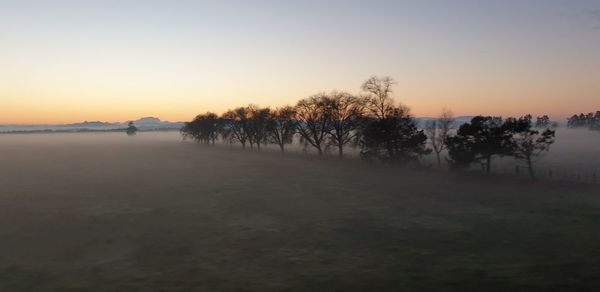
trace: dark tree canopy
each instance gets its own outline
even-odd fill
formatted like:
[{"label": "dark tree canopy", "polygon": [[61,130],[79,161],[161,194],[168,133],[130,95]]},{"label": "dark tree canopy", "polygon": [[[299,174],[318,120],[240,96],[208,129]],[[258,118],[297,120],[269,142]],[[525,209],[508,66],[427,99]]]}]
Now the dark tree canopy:
[{"label": "dark tree canopy", "polygon": [[535,127],[538,128],[547,128],[551,126],[551,122],[549,116],[547,115],[542,115],[544,116],[539,116],[536,118]]},{"label": "dark tree canopy", "polygon": [[294,108],[290,106],[286,106],[284,107],[278,108],[271,112],[267,128],[267,141],[274,144],[278,145],[281,151],[284,152],[285,145],[293,142],[293,139],[296,132],[297,123],[295,119],[296,112]]},{"label": "dark tree canopy", "polygon": [[513,118],[507,119],[504,126],[512,135],[510,142],[510,146],[512,155],[515,159],[525,162],[529,172],[530,178],[535,179],[535,172],[533,166],[534,162],[538,160],[542,155],[550,150],[550,145],[554,144],[555,131],[547,128],[541,132],[539,130],[533,129],[532,122],[532,116],[528,115],[517,119]]},{"label": "dark tree canopy", "polygon": [[225,112],[222,116],[223,121],[224,125],[223,127],[222,134],[223,138],[229,141],[237,141],[242,144],[242,147],[245,148],[247,143],[252,140],[252,131],[250,123],[251,114],[247,107],[239,107],[232,110]]},{"label": "dark tree canopy", "polygon": [[126,130],[127,135],[132,136],[136,135],[138,130],[138,129],[131,120],[128,124],[128,128]]},{"label": "dark tree canopy", "polygon": [[[493,156],[511,156],[526,163],[531,177],[535,178],[533,166],[534,162],[541,157],[543,153],[549,151],[550,145],[554,143],[555,131],[547,128],[541,132],[534,128],[531,114],[518,118],[509,118],[504,121],[500,118],[479,116],[472,119],[470,123],[464,124],[459,128],[456,135],[447,138],[447,142],[451,166],[457,168],[465,168],[476,162],[484,165],[487,172],[491,171],[491,160]],[[536,125],[540,124],[549,125],[549,123],[540,123],[540,118],[536,119]]]},{"label": "dark tree canopy", "polygon": [[569,122],[567,124],[569,128],[587,128],[593,130],[600,130],[600,111],[595,111],[597,112],[593,113],[574,115],[566,120]]},{"label": "dark tree canopy", "polygon": [[377,160],[386,163],[404,163],[418,160],[421,156],[432,152],[426,148],[427,137],[423,131],[418,129],[416,121],[401,108],[394,108],[387,111],[385,118],[378,119],[373,119],[365,128],[361,133],[360,144],[361,150],[360,154],[363,159],[370,160]]},{"label": "dark tree canopy", "polygon": [[222,126],[222,121],[216,114],[209,112],[196,116],[192,122],[185,123],[184,127],[180,130],[185,137],[190,137],[195,140],[207,144],[211,142],[214,143],[218,137],[220,130]]},{"label": "dark tree canopy", "polygon": [[248,106],[248,111],[250,114],[249,127],[250,129],[249,134],[250,132],[249,140],[251,145],[256,144],[258,150],[260,151],[261,145],[267,142],[271,111],[269,108],[262,108],[252,105]]},{"label": "dark tree canopy", "polygon": [[511,134],[504,128],[502,119],[498,117],[485,116],[476,116],[471,121],[460,126],[455,136],[448,137],[446,143],[450,159],[448,160],[452,168],[464,168],[469,166],[474,163],[481,163],[489,174],[491,170],[491,161],[493,156],[502,156],[510,154],[510,140]]}]

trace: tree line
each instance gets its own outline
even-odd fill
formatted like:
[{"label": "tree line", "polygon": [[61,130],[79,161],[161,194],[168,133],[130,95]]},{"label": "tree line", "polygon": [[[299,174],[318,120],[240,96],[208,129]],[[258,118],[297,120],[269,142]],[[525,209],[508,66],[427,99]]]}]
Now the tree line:
[{"label": "tree line", "polygon": [[335,91],[328,93],[319,93],[300,100],[293,106],[282,106],[274,109],[252,105],[234,108],[220,115],[209,112],[199,115],[192,121],[185,124],[181,131],[184,136],[194,139],[202,143],[213,144],[219,139],[228,143],[239,143],[242,147],[260,150],[266,144],[276,144],[283,153],[287,144],[291,144],[296,136],[305,147],[311,147],[321,156],[333,147],[341,158],[347,147],[359,147],[362,158],[388,162],[402,162],[418,160],[421,156],[431,151],[426,147],[427,137],[423,130],[418,129],[416,120],[409,114],[408,108],[396,104],[391,95],[394,82],[390,77],[372,77],[362,84],[363,95],[356,95],[342,91]]},{"label": "tree line", "polygon": [[518,118],[508,118],[504,121],[501,117],[481,116],[474,117],[471,121],[460,126],[455,135],[448,136],[445,141],[449,157],[449,165],[453,168],[465,168],[478,163],[484,171],[490,173],[493,157],[510,156],[525,163],[531,177],[536,178],[533,165],[542,155],[550,150],[550,146],[555,142],[555,130],[548,128],[541,130],[534,127],[531,114]]},{"label": "tree line", "polygon": [[442,163],[442,154],[445,150],[449,154],[445,159],[451,168],[458,169],[470,167],[479,163],[485,171],[490,172],[492,158],[496,156],[511,156],[525,163],[534,177],[533,164],[554,142],[555,131],[551,130],[548,116],[538,117],[534,124],[530,115],[519,118],[477,117],[457,128],[451,111],[445,109],[439,117],[429,122],[421,129],[407,107],[394,101],[392,91],[395,81],[391,78],[373,76],[361,85],[362,95],[356,95],[342,91],[316,94],[298,101],[296,105],[273,108],[251,105],[234,108],[220,115],[209,112],[199,115],[181,129],[182,136],[207,144],[213,144],[218,140],[228,143],[239,143],[242,147],[259,150],[267,144],[277,145],[282,153],[296,136],[303,146],[312,148],[321,156],[332,149],[336,149],[337,155],[343,157],[347,147],[358,148],[361,159],[386,163],[404,164],[418,162],[425,155],[434,153],[440,168]]},{"label": "tree line", "polygon": [[600,130],[600,111],[596,111],[595,113],[590,113],[586,114],[580,113],[579,115],[575,114],[567,119],[567,126],[570,128],[587,128],[593,130]]}]

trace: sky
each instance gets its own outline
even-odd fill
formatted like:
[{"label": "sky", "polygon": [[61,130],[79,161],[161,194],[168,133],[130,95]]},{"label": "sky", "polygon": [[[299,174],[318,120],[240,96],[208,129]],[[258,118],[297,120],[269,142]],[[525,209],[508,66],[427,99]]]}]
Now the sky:
[{"label": "sky", "polygon": [[435,116],[445,107],[460,115],[493,115],[512,116],[549,114],[558,121],[574,113],[600,110],[600,1],[596,0],[426,0],[396,0],[242,1],[66,0],[0,0],[0,124],[65,123],[89,120],[124,121],[146,116],[155,116],[172,121],[186,121],[205,111],[222,112],[229,108],[249,104],[274,107],[294,103],[299,99],[324,91],[343,90],[359,94],[361,83],[372,75],[393,77],[397,82],[393,92],[395,100],[409,106],[414,116]]}]

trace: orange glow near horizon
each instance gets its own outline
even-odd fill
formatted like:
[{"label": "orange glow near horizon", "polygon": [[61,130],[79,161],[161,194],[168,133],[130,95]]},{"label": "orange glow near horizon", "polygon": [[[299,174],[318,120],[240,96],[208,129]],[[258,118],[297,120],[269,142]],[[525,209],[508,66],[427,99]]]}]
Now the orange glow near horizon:
[{"label": "orange glow near horizon", "polygon": [[[147,102],[120,100],[114,103],[82,100],[75,102],[63,99],[58,102],[38,102],[34,101],[6,103],[2,106],[3,112],[0,116],[0,124],[63,124],[87,121],[122,122],[150,116],[159,118],[165,121],[188,121],[198,114],[210,111],[220,114],[228,109],[249,104],[256,104],[262,106],[276,107],[286,105],[293,105],[297,100],[310,95],[306,94],[293,98],[278,98],[274,97],[258,98],[242,98],[224,97],[212,99],[199,97],[173,98],[165,98],[173,102]],[[405,98],[400,97],[396,92],[395,100],[409,106],[412,115],[419,117],[435,117],[441,112],[442,108],[448,108],[457,116],[491,115],[502,116],[519,116],[529,113],[536,115],[549,114],[554,120],[561,121],[575,113],[595,111],[600,109],[594,102],[574,102],[568,105],[561,103],[553,107],[540,107],[533,98],[524,98],[520,101],[516,99],[506,100],[498,98],[499,101],[490,106],[490,99],[479,99],[475,97],[455,98],[437,98],[424,95],[415,95]],[[563,97],[550,97],[548,100],[559,100]]]},{"label": "orange glow near horizon", "polygon": [[[172,83],[167,86],[148,80],[139,83],[148,82],[148,86],[141,85],[134,87],[118,86],[114,88],[107,86],[99,88],[84,84],[82,88],[67,84],[50,88],[31,84],[31,88],[23,87],[13,90],[8,93],[0,92],[2,99],[2,113],[0,117],[0,124],[59,124],[89,121],[121,122],[151,116],[170,121],[190,121],[195,115],[208,111],[221,113],[231,108],[251,104],[273,107],[295,104],[298,100],[315,93],[334,90],[325,88],[327,82],[339,85],[333,89],[350,91],[359,95],[361,79],[355,78],[347,84],[334,80],[320,80],[306,84],[287,82],[278,82],[267,89],[265,84],[248,84],[234,88],[220,90],[222,84],[214,81],[213,86],[194,88],[188,84],[183,84],[180,91]],[[414,76],[411,85],[396,78],[398,83],[394,88],[394,99],[410,107],[412,115],[420,117],[435,117],[444,107],[453,111],[456,116],[490,115],[509,116],[520,116],[528,113],[534,115],[549,114],[554,120],[561,121],[575,113],[594,111],[600,109],[600,105],[594,97],[599,90],[589,86],[587,91],[579,90],[577,99],[569,98],[571,87],[560,83],[552,83],[543,90],[529,90],[513,85],[503,85],[501,90],[493,88],[488,90],[485,84],[469,87],[459,87],[455,79],[452,87],[446,81],[430,79],[419,83]],[[288,89],[288,84],[294,84]],[[2,96],[17,96],[8,98]]]}]

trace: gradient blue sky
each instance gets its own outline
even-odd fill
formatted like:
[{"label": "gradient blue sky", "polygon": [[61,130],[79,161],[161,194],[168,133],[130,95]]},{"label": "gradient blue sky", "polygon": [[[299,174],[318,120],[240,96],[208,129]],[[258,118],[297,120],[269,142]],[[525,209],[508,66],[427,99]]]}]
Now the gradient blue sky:
[{"label": "gradient blue sky", "polygon": [[336,89],[359,93],[361,82],[372,75],[388,75],[396,79],[395,98],[411,107],[414,115],[431,117],[447,106],[458,115],[490,114],[511,115],[548,113],[560,119],[572,113],[600,109],[600,1],[533,0],[527,1],[288,1],[54,1],[0,0],[0,123],[56,123],[92,120],[120,121],[150,115],[172,120],[187,120],[206,110],[221,112],[228,108],[249,103],[272,106],[289,104],[314,93]]}]

